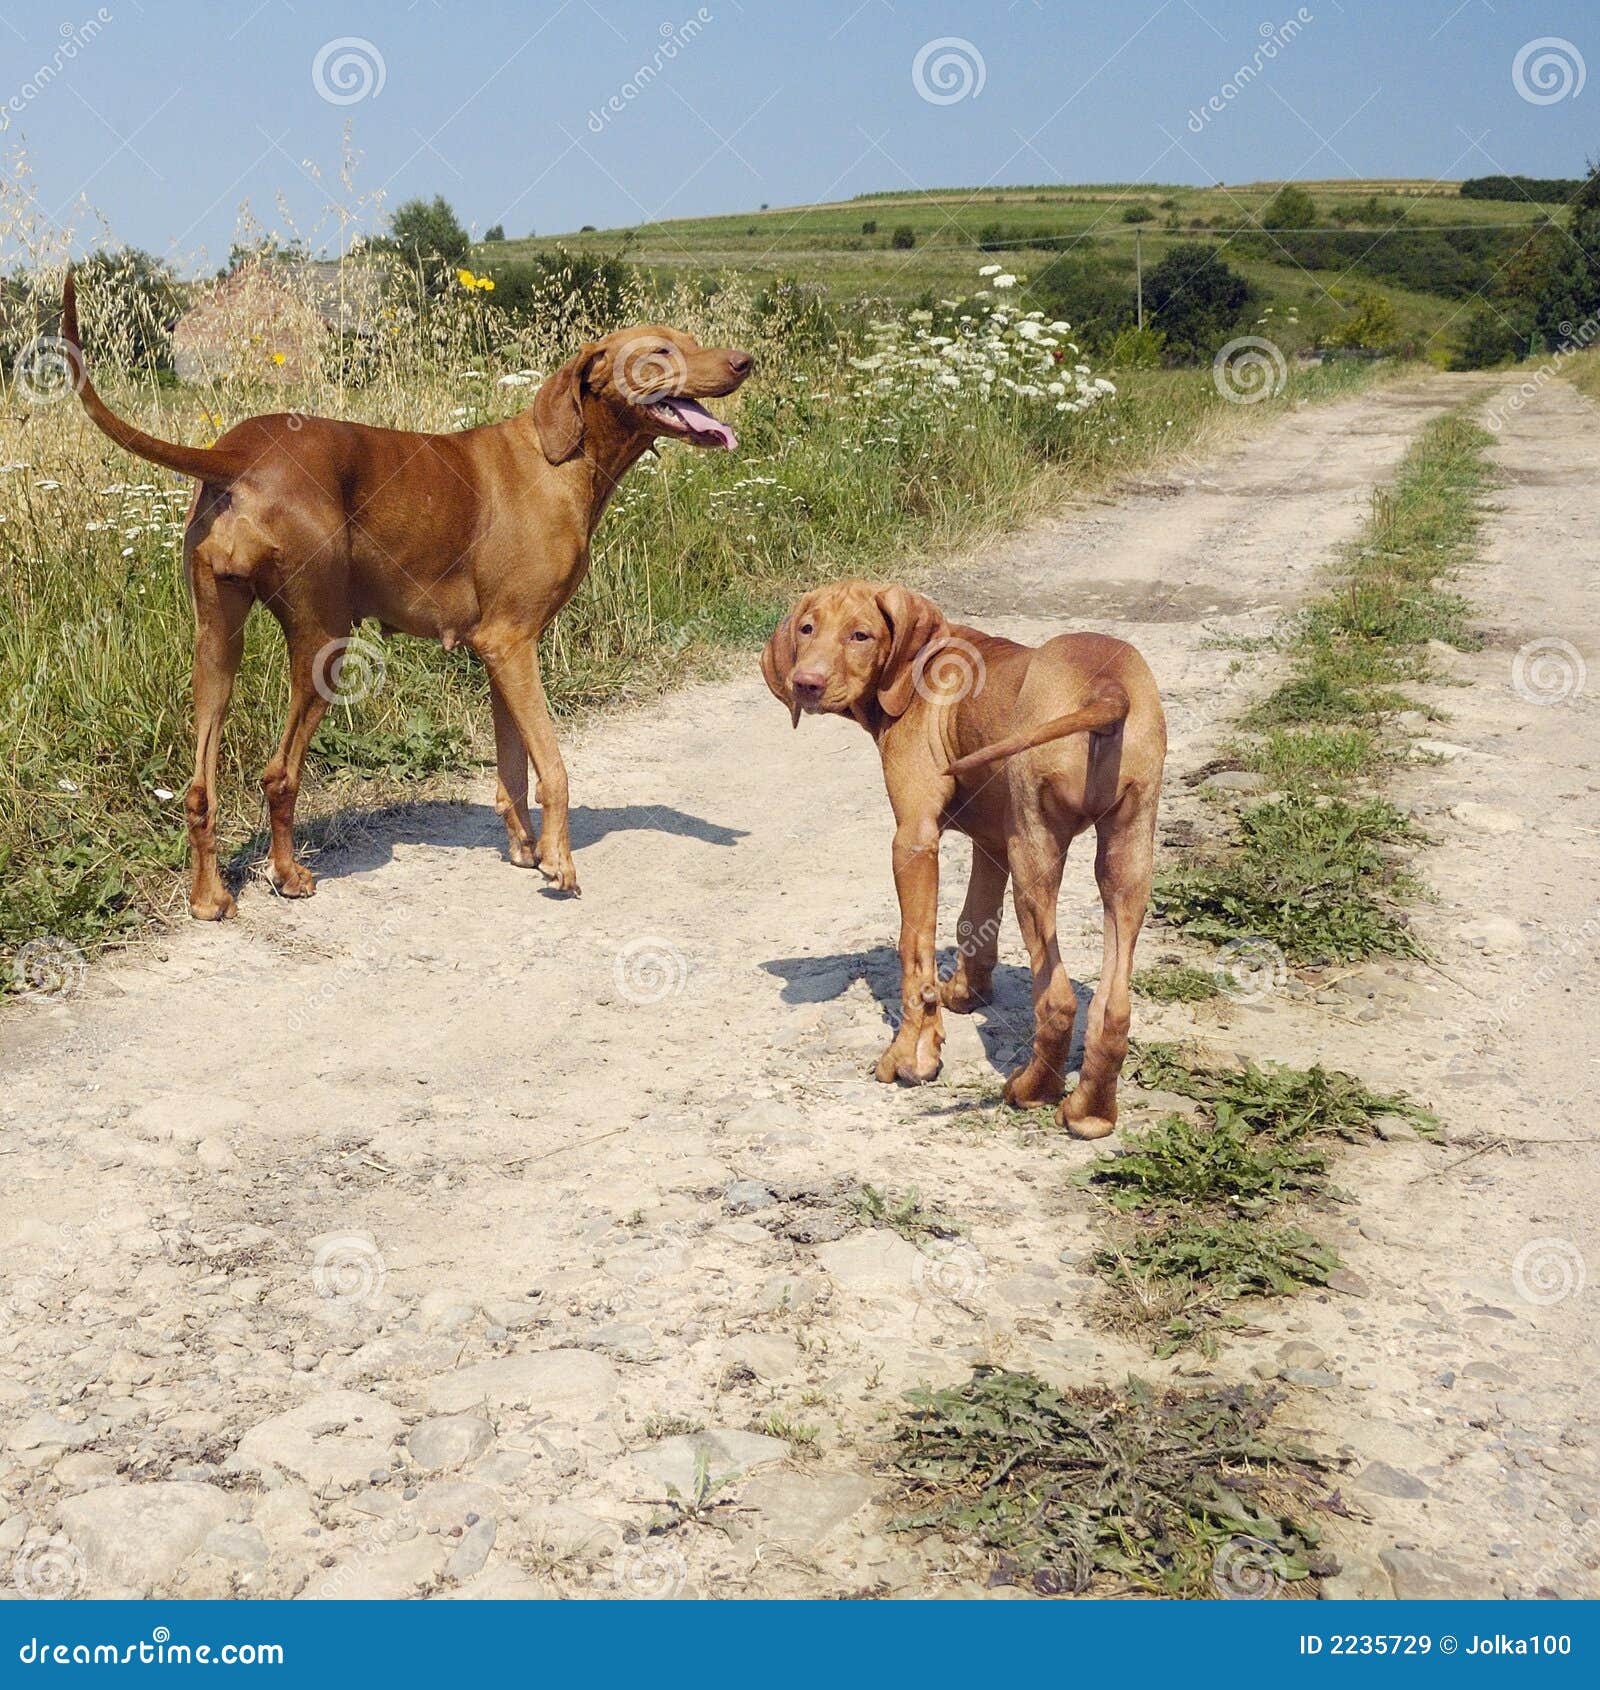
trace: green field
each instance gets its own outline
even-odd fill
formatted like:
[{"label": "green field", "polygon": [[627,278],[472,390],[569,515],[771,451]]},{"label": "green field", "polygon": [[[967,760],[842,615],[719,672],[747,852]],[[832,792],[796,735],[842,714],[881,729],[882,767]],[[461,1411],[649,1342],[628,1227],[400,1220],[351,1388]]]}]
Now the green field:
[{"label": "green field", "polygon": [[[1464,199],[1456,182],[1327,180],[1300,184],[1316,202],[1316,228],[1338,232],[1321,243],[1338,251],[1333,264],[1304,263],[1297,237],[1262,231],[1255,223],[1281,184],[1271,182],[1204,188],[1159,184],[1109,184],[871,194],[844,201],[480,243],[473,260],[490,270],[561,250],[603,253],[627,259],[663,279],[732,269],[758,279],[795,279],[814,286],[842,305],[868,298],[903,303],[970,292],[978,264],[997,257],[1027,281],[1064,253],[1124,279],[1131,295],[1138,249],[1147,272],[1175,242],[1212,242],[1258,289],[1279,320],[1298,315],[1297,329],[1276,336],[1289,348],[1311,343],[1350,308],[1333,290],[1376,286],[1392,305],[1400,333],[1429,355],[1444,358],[1477,284],[1558,208],[1529,200]],[[1460,240],[1469,228],[1478,251],[1446,277],[1436,261],[1440,238]],[[899,230],[911,230],[915,246],[894,246]]]}]

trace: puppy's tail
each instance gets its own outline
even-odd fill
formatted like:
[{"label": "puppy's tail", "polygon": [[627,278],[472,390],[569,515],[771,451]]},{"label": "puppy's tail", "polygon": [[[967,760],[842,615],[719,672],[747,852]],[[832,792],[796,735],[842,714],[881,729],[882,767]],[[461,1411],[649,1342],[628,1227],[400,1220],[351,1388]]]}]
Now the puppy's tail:
[{"label": "puppy's tail", "polygon": [[240,448],[201,448],[157,439],[114,415],[89,380],[78,324],[73,271],[69,266],[64,283],[61,336],[66,345],[78,394],[92,422],[118,445],[146,459],[198,479],[215,482],[230,481],[248,467],[249,459]]},{"label": "puppy's tail", "polygon": [[1105,733],[1120,725],[1127,717],[1130,707],[1128,695],[1120,682],[1108,678],[1097,681],[1088,701],[1076,710],[982,748],[951,763],[946,770],[947,774],[960,777],[1034,747],[1079,733]]}]

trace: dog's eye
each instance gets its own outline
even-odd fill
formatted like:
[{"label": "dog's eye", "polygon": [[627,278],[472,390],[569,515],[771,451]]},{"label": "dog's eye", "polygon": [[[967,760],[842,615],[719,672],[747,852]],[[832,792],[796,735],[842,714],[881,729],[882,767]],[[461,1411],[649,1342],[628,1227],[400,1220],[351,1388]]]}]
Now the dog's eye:
[{"label": "dog's eye", "polygon": [[850,638],[854,641],[869,641],[872,637],[868,631],[858,629],[852,632]]},{"label": "dog's eye", "polygon": [[807,622],[800,626],[799,633],[803,635],[808,636],[814,632],[814,624]]}]

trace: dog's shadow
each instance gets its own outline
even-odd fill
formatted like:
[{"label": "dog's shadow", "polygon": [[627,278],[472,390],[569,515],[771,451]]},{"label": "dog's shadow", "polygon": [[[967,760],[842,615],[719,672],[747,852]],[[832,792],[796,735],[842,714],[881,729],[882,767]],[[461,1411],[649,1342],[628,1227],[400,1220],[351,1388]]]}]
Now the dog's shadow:
[{"label": "dog's shadow", "polygon": [[[493,805],[470,801],[426,799],[382,805],[367,811],[350,807],[296,826],[296,850],[312,864],[319,881],[333,881],[373,872],[391,863],[397,846],[422,845],[443,849],[506,852],[506,829]],[[575,852],[618,832],[656,832],[727,848],[748,835],[746,830],[720,824],[667,805],[636,804],[610,807],[573,806],[569,813],[570,841]],[[263,828],[229,859],[227,878],[236,887],[266,858],[269,835]],[[541,888],[549,896],[562,896],[552,888]],[[536,834],[541,819],[534,811]]]},{"label": "dog's shadow", "polygon": [[[865,981],[883,1018],[886,1042],[898,1024],[901,1011],[899,956],[895,948],[883,944],[869,950],[829,955],[773,959],[761,965],[765,971],[785,981],[781,1001],[794,1005],[816,1004],[843,998],[857,979]],[[1031,976],[1026,967],[1001,963],[995,970],[988,1002],[974,1011],[972,1017],[990,1067],[1005,1076],[1027,1061],[1032,1042],[1034,1023]],[[1074,981],[1078,1009],[1067,1067],[1069,1072],[1080,1066],[1092,987]],[[936,968],[941,982],[952,974],[957,959],[954,947],[939,952]]]}]

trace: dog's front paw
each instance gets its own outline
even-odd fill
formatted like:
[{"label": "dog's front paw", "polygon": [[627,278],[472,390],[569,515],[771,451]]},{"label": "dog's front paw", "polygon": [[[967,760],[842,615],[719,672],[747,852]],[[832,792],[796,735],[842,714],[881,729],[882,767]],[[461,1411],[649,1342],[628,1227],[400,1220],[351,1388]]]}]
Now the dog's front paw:
[{"label": "dog's front paw", "polygon": [[539,866],[536,848],[530,840],[510,840],[508,844],[508,858],[511,864],[520,868],[535,868]]},{"label": "dog's front paw", "polygon": [[220,921],[233,917],[237,911],[234,898],[224,890],[191,898],[190,907],[191,915],[194,919],[204,921]]},{"label": "dog's front paw", "polygon": [[315,894],[316,880],[311,870],[297,861],[292,861],[286,870],[279,870],[274,866],[269,869],[269,878],[281,896],[293,899],[309,898]]}]

